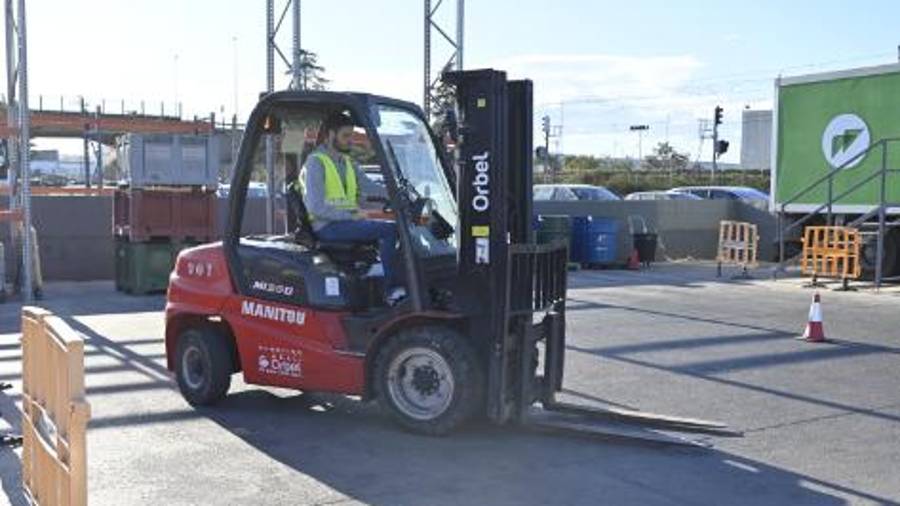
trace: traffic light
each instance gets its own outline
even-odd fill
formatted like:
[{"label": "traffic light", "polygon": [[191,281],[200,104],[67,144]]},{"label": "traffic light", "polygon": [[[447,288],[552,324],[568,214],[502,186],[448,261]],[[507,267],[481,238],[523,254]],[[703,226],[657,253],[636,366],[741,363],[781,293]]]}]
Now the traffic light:
[{"label": "traffic light", "polygon": [[717,155],[721,155],[726,153],[728,149],[729,145],[729,141],[725,140],[719,140],[717,143],[716,147],[716,151]]},{"label": "traffic light", "polygon": [[723,113],[723,109],[720,105],[715,107],[714,120],[714,125],[718,125],[722,124]]},{"label": "traffic light", "polygon": [[542,117],[542,131],[547,135],[549,135],[550,129],[550,116],[546,115]]}]

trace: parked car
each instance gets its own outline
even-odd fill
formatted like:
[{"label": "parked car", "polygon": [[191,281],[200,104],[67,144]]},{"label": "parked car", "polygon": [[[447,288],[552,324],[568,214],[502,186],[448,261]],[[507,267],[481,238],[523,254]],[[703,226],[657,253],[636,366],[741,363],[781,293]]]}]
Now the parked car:
[{"label": "parked car", "polygon": [[[250,181],[247,191],[247,198],[266,198],[268,195],[268,190],[265,182],[258,182]],[[226,184],[219,184],[217,191],[217,196],[221,198],[228,198],[230,190],[230,185]]]},{"label": "parked car", "polygon": [[652,191],[636,192],[628,194],[623,200],[703,200],[702,198],[693,194],[684,192],[680,192],[672,190],[666,191]]},{"label": "parked car", "polygon": [[542,200],[571,201],[575,200],[590,201],[618,201],[622,199],[613,192],[604,187],[584,184],[540,184],[534,186],[534,200]]},{"label": "parked car", "polygon": [[719,200],[738,200],[762,209],[767,209],[770,196],[766,193],[751,187],[729,186],[692,186],[688,187],[678,187],[670,190],[682,193],[689,193],[704,199]]}]

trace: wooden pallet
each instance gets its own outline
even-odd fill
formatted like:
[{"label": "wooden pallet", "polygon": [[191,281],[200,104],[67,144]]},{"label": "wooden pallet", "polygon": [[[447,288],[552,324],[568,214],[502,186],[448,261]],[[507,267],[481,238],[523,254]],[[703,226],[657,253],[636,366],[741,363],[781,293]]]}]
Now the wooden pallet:
[{"label": "wooden pallet", "polygon": [[720,224],[719,245],[717,259],[720,265],[725,264],[736,265],[746,269],[758,266],[758,225],[745,222],[722,220]]},{"label": "wooden pallet", "polygon": [[82,337],[59,318],[40,308],[26,306],[22,311],[23,385],[23,414],[22,419],[23,441],[22,468],[23,489],[33,504],[79,506],[87,504],[86,473],[86,428],[91,409],[85,398],[84,375],[84,345]]},{"label": "wooden pallet", "polygon": [[857,229],[843,226],[809,226],[804,228],[803,249],[801,260],[801,273],[818,278],[833,278],[843,280],[860,278],[861,272],[860,257],[861,243],[860,234]]}]

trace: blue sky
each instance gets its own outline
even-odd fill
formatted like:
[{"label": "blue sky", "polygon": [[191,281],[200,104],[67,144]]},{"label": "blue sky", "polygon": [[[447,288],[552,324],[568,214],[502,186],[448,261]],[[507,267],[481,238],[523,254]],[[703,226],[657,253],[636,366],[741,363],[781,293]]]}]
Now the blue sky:
[{"label": "blue sky", "polygon": [[[741,107],[765,108],[771,105],[773,80],[778,74],[793,75],[896,61],[900,37],[887,20],[899,18],[900,3],[893,1],[706,1],[556,1],[467,0],[466,9],[466,68],[490,66],[508,70],[512,76],[534,79],[536,114],[550,114],[556,124],[564,120],[562,147],[566,152],[635,156],[638,140],[626,130],[630,123],[648,123],[652,128],[644,140],[645,149],[668,137],[677,148],[697,156],[697,119],[711,116],[714,105],[722,104],[726,109],[722,135],[734,141],[726,161],[737,161]],[[46,104],[58,104],[60,94],[72,108],[81,94],[93,105],[106,98],[107,107],[116,109],[124,98],[131,110],[143,99],[148,110],[159,110],[161,103],[183,102],[185,115],[233,114],[235,110],[235,60],[237,64],[237,113],[244,118],[265,85],[265,0],[46,0],[29,2],[30,84],[33,105],[41,94]],[[420,0],[361,1],[303,0],[302,40],[305,48],[318,53],[334,88],[366,90],[421,102],[423,5]],[[446,0],[439,12],[452,17],[455,0]],[[289,19],[279,41],[289,49]],[[276,86],[286,86],[287,77],[278,79]],[[702,157],[709,158],[709,143]]]}]

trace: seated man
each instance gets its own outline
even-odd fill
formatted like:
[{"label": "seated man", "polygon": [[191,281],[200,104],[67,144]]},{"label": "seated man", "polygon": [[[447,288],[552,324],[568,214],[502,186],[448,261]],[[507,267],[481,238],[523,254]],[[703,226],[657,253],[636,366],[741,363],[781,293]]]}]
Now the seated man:
[{"label": "seated man", "polygon": [[383,266],[387,299],[393,302],[405,295],[396,265],[397,235],[396,225],[393,221],[367,219],[361,215],[359,203],[362,195],[386,198],[386,189],[367,178],[349,154],[354,125],[351,118],[344,114],[334,113],[326,119],[322,127],[323,132],[322,143],[310,153],[301,171],[297,182],[315,233],[321,240],[339,242],[378,241],[380,258]]}]

